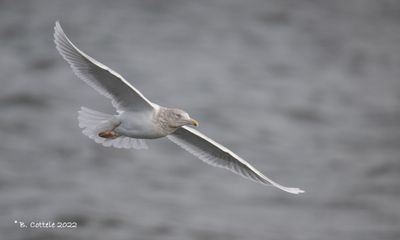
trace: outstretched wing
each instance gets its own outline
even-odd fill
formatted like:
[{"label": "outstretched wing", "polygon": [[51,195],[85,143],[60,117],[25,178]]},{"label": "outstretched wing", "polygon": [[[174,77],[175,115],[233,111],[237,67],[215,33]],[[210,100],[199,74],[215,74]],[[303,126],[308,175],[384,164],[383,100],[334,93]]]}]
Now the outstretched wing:
[{"label": "outstretched wing", "polygon": [[194,129],[185,126],[178,129],[172,134],[167,136],[170,140],[192,154],[199,158],[203,161],[214,166],[227,169],[248,179],[267,185],[272,185],[284,191],[295,194],[301,193],[305,192],[298,188],[291,188],[285,187],[271,180],[264,175],[247,162],[225,147],[216,142]]},{"label": "outstretched wing", "polygon": [[154,110],[155,105],[147,99],[135,88],[121,76],[117,73],[103,64],[97,61],[80,50],[71,42],[65,34],[58,21],[57,21],[54,28],[54,41],[59,52],[70,65],[75,74],[86,83],[103,95],[111,99],[114,107],[119,111],[123,111],[127,110],[132,111],[139,111]]}]

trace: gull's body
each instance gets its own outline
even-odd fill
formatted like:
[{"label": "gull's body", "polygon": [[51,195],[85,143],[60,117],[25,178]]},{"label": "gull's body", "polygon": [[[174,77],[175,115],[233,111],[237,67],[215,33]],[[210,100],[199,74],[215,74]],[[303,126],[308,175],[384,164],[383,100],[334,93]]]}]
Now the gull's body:
[{"label": "gull's body", "polygon": [[[121,118],[121,124],[114,131],[119,134],[122,135],[134,138],[149,139],[164,137],[167,135],[167,132],[164,132],[160,125],[158,124],[157,120],[158,116],[157,115],[158,111],[150,111],[142,113],[132,112],[124,112],[119,115],[120,120]],[[147,119],[151,119],[151,121],[147,121]]]},{"label": "gull's body", "polygon": [[173,142],[202,160],[214,166],[225,168],[246,178],[267,185],[271,185],[290,193],[296,194],[305,192],[301,189],[284,187],[268,178],[244,160],[225,147],[219,144],[196,130],[186,125],[198,126],[198,122],[192,119],[183,110],[163,107],[151,102],[120,75],[106,66],[79,50],[66,36],[58,22],[56,23],[54,36],[57,50],[70,65],[75,74],[81,79],[100,93],[110,99],[119,114],[113,115],[103,113],[83,107],[79,112],[79,127],[84,128],[83,133],[95,141],[105,146],[111,146],[119,148],[147,148],[144,139],[151,139],[167,137]]}]

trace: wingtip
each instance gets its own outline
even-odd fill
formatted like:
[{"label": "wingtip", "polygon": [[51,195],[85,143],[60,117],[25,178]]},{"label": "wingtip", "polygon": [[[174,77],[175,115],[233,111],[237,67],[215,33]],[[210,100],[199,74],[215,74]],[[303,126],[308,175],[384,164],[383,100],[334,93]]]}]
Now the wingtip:
[{"label": "wingtip", "polygon": [[61,33],[63,33],[63,30],[59,21],[58,19],[55,23],[54,28],[54,34]]},{"label": "wingtip", "polygon": [[56,20],[54,27],[54,32],[53,37],[54,35],[54,40],[56,43],[57,37],[57,36],[62,29],[60,24],[58,20]]},{"label": "wingtip", "polygon": [[54,27],[55,30],[61,28],[61,26],[58,19],[57,21],[56,19]]},{"label": "wingtip", "polygon": [[56,46],[56,48],[60,54],[62,52],[59,45],[60,45],[59,40],[60,42],[60,34],[64,33],[63,32],[63,31],[58,20],[56,20],[54,27],[53,40]]},{"label": "wingtip", "polygon": [[66,46],[70,45],[74,46],[73,45],[68,38],[64,32],[64,31],[61,26],[59,20],[58,20],[56,22],[55,20],[54,31],[53,37],[55,38],[53,40],[56,46],[56,48],[58,51],[64,58],[65,59],[64,53],[65,49]]},{"label": "wingtip", "polygon": [[287,189],[287,192],[294,194],[298,194],[305,193],[305,191],[301,189],[297,188],[289,188],[291,189]]},{"label": "wingtip", "polygon": [[283,187],[285,186],[283,186],[275,183],[271,184],[279,189],[292,194],[298,194],[305,193],[305,191],[299,188]]}]

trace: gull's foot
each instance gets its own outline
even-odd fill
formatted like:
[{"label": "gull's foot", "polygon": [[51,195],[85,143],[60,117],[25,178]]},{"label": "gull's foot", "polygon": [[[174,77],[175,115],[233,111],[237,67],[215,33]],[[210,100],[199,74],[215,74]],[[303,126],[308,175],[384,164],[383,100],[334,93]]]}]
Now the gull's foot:
[{"label": "gull's foot", "polygon": [[101,132],[97,135],[100,137],[110,139],[114,139],[120,136],[120,135],[115,132],[111,130],[109,130]]}]

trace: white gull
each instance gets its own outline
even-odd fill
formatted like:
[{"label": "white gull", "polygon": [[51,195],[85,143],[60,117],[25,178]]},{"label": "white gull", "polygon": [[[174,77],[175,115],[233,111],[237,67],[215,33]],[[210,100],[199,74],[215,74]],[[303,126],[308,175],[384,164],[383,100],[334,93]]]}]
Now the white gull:
[{"label": "white gull", "polygon": [[190,117],[185,111],[179,109],[163,107],[151,102],[133,86],[120,75],[103,64],[97,61],[80,50],[69,40],[58,22],[55,23],[54,40],[58,51],[70,65],[74,73],[81,79],[100,93],[110,99],[118,114],[114,115],[103,113],[83,107],[79,112],[79,126],[83,129],[83,133],[96,142],[105,146],[112,146],[118,148],[133,148],[137,149],[148,148],[144,140],[166,137],[176,144],[205,162],[214,166],[227,169],[246,178],[262,184],[276,187],[284,191],[295,194],[303,193],[304,191],[298,188],[291,188],[283,186],[271,180],[243,159],[231,151],[188,125],[198,126],[198,122]]}]

